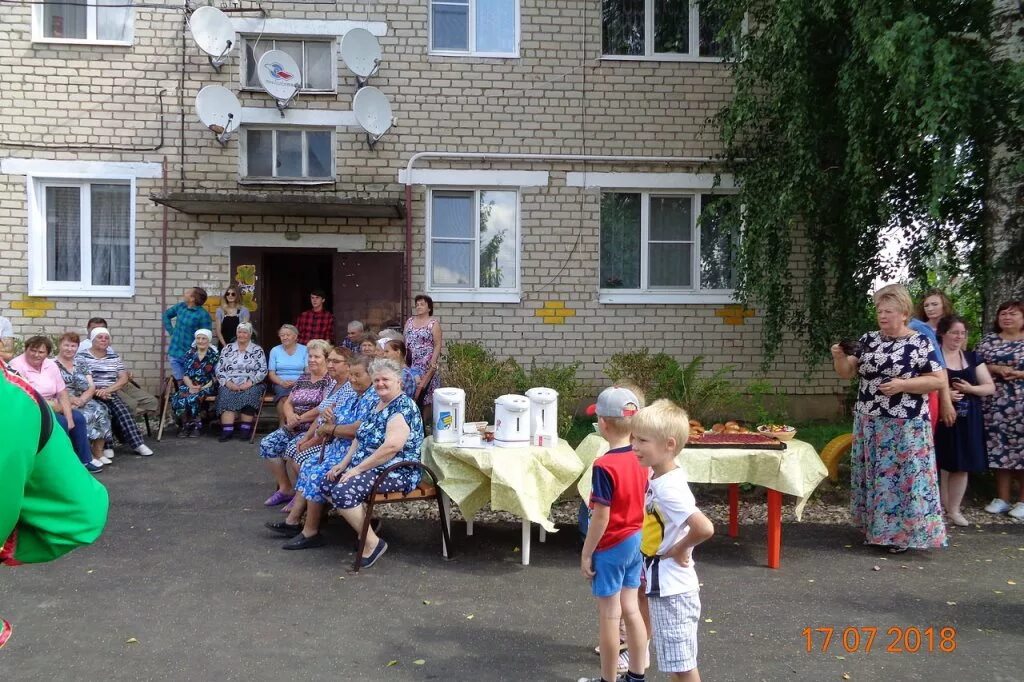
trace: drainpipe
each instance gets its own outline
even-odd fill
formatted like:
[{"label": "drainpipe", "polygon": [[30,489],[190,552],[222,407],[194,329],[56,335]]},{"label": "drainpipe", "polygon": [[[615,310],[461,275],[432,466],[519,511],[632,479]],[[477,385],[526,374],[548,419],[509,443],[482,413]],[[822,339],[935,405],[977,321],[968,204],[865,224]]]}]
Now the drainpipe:
[{"label": "drainpipe", "polygon": [[604,163],[655,164],[696,164],[723,163],[724,159],[716,157],[644,156],[624,155],[560,154],[530,153],[447,152],[439,151],[422,151],[415,153],[410,157],[405,170],[405,271],[404,276],[405,296],[403,302],[403,318],[408,315],[406,311],[412,297],[411,259],[412,239],[412,172],[414,164],[420,159],[428,158],[441,159],[511,160],[518,161],[571,161]]},{"label": "drainpipe", "polygon": [[[168,258],[167,249],[168,241],[167,237],[168,231],[168,207],[164,204],[163,209],[161,244],[161,275],[160,298],[160,310],[161,316],[166,307],[166,282]],[[166,354],[162,351],[166,345],[166,333],[161,320],[160,377],[160,385],[164,385]],[[165,154],[162,161],[163,190],[166,196],[168,190],[168,173],[167,158]]]}]

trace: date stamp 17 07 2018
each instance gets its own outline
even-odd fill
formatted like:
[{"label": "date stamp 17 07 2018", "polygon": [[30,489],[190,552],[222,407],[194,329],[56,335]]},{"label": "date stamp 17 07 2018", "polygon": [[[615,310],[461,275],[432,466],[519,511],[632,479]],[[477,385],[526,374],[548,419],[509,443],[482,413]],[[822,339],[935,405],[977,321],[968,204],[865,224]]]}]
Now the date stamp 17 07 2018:
[{"label": "date stamp 17 07 2018", "polygon": [[951,626],[940,627],[894,626],[886,628],[871,626],[848,626],[844,627],[822,626],[820,627],[806,627],[801,631],[807,653],[825,653],[843,651],[847,653],[870,653],[875,650],[896,654],[939,653],[953,653],[957,647],[957,629]]}]

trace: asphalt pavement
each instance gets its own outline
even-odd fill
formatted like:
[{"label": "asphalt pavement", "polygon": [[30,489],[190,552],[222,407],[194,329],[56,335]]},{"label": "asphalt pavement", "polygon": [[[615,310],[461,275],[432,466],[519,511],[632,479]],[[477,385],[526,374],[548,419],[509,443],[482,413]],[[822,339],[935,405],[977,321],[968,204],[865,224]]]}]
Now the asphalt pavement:
[{"label": "asphalt pavement", "polygon": [[[596,607],[579,572],[576,528],[566,527],[542,544],[534,537],[530,567],[520,565],[520,529],[516,523],[477,523],[471,538],[455,523],[456,558],[442,560],[437,522],[386,518],[383,532],[391,548],[374,567],[351,575],[353,534],[336,518],[327,526],[328,547],[299,551],[281,551],[282,539],[261,527],[282,515],[261,505],[273,488],[252,445],[175,439],[172,431],[147,459],[122,452],[101,476],[113,501],[108,525],[100,541],[51,564],[0,569],[0,614],[15,625],[12,639],[0,653],[0,680],[349,680],[564,681],[598,673]],[[850,526],[786,523],[783,530],[782,569],[765,568],[765,528],[744,524],[737,540],[720,533],[695,553],[702,586],[699,665],[704,681],[850,680],[1005,681],[1024,679],[1024,524],[953,529],[948,549],[894,556],[860,546]],[[668,679],[653,671],[648,680]],[[834,633],[823,652],[827,631]]]}]

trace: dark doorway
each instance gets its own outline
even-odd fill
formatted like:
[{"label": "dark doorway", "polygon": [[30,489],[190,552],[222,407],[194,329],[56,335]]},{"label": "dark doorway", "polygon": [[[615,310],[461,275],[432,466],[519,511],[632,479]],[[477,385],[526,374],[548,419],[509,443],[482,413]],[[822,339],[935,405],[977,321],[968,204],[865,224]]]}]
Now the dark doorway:
[{"label": "dark doorway", "polygon": [[334,260],[334,291],[333,310],[335,317],[336,339],[344,339],[349,321],[361,320],[368,330],[377,332],[386,327],[401,327],[402,274],[403,262],[402,253],[364,252],[336,253]]}]

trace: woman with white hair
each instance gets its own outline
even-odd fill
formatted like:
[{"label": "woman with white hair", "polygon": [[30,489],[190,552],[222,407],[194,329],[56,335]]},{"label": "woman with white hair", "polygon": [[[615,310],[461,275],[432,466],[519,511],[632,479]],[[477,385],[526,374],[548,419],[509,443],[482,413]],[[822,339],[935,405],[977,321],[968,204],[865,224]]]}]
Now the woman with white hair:
[{"label": "woman with white hair", "polygon": [[[92,398],[99,401],[107,408],[111,418],[113,432],[121,442],[129,444],[137,454],[144,456],[151,456],[154,452],[145,445],[142,435],[131,411],[116,392],[131,381],[121,358],[110,348],[111,334],[106,327],[96,327],[90,333],[91,347],[79,353],[75,358],[84,360],[86,372],[91,373],[96,390]],[[104,457],[109,458],[113,451],[109,447],[103,451]]]},{"label": "woman with white hair", "polygon": [[858,398],[854,410],[853,448],[851,455],[851,507],[854,521],[865,534],[865,544],[887,546],[890,553],[901,553],[910,548],[921,549],[945,546],[946,530],[943,522],[932,432],[926,395],[941,388],[946,382],[945,374],[929,339],[907,327],[913,311],[912,301],[905,287],[895,284],[880,289],[873,295],[879,330],[862,335],[852,355],[839,344],[831,347],[835,371],[843,379],[859,378]]},{"label": "woman with white hair", "polygon": [[171,398],[171,406],[175,416],[179,421],[178,437],[198,437],[202,431],[201,410],[205,398],[215,395],[217,390],[216,369],[220,354],[212,344],[213,332],[208,329],[199,329],[194,334],[194,342],[182,361],[183,377],[178,389]]},{"label": "woman with white hair", "polygon": [[251,323],[240,323],[236,331],[236,341],[229,344],[222,350],[216,370],[218,384],[217,405],[222,431],[218,441],[223,442],[230,440],[234,434],[236,417],[240,415],[241,422],[239,435],[243,440],[248,439],[253,427],[253,421],[266,390],[267,360],[263,349],[252,340],[253,328]]}]

